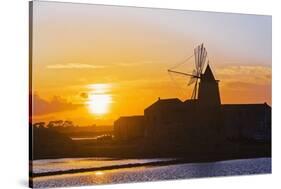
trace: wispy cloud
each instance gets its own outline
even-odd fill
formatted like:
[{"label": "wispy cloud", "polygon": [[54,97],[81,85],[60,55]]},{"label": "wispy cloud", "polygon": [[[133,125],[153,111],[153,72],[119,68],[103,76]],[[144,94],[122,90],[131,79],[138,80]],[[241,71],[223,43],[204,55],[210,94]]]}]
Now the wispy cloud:
[{"label": "wispy cloud", "polygon": [[106,66],[100,65],[95,65],[87,64],[73,63],[70,63],[66,64],[58,64],[48,65],[47,68],[50,69],[98,69],[103,68]]},{"label": "wispy cloud", "polygon": [[271,67],[267,66],[254,65],[250,66],[243,65],[239,66],[235,66],[225,66],[217,68],[215,71],[217,74],[217,78],[221,81],[220,86],[222,101],[228,103],[255,103],[266,102],[271,104]]},{"label": "wispy cloud", "polygon": [[240,74],[262,74],[262,75],[266,74],[270,74],[271,72],[271,67],[263,66],[226,66],[222,68],[218,68],[217,71],[219,73],[224,73],[232,75],[235,74],[239,73]]},{"label": "wispy cloud", "polygon": [[[99,69],[108,67],[108,65],[94,65],[90,64],[74,63],[68,63],[66,64],[55,64],[47,65],[46,68],[49,69]],[[160,62],[158,61],[152,61],[146,60],[144,61],[135,61],[127,62],[129,61],[121,62],[117,62],[111,65],[111,66],[124,67],[131,67],[143,65],[156,64]]]},{"label": "wispy cloud", "polygon": [[261,66],[224,66],[226,67],[219,68],[215,70],[216,73],[219,79],[225,82],[234,81],[241,81],[251,83],[260,84],[271,83],[271,67]]},{"label": "wispy cloud", "polygon": [[254,83],[249,83],[241,81],[230,81],[232,82],[227,82],[225,86],[231,89],[240,90],[250,90],[254,88],[260,88],[262,89],[265,85],[258,84]]},{"label": "wispy cloud", "polygon": [[132,67],[137,66],[150,65],[162,63],[166,63],[165,61],[153,60],[142,60],[140,61],[131,61],[117,62],[114,64],[115,66],[126,67]]}]

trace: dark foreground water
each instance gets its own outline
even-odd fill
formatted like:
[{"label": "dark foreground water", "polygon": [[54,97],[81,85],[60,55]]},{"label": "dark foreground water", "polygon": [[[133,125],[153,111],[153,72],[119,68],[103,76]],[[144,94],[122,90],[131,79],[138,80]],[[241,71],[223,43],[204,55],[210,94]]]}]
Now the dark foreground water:
[{"label": "dark foreground water", "polygon": [[[147,166],[131,168],[127,168],[111,170],[69,174],[38,177],[33,179],[34,183],[34,187],[38,188],[43,187],[58,187],[73,186],[86,185],[103,184],[124,183],[133,182],[154,181],[176,179],[184,179],[205,177],[224,176],[238,175],[261,174],[271,173],[271,158],[259,158],[255,159],[247,159],[223,161],[208,163],[192,163],[162,166]],[[100,160],[88,158],[81,159],[65,159],[54,161],[56,160],[47,160],[34,162],[36,172],[46,172],[48,167],[56,170],[59,169],[64,169],[70,168],[69,165],[73,165],[87,167],[97,166],[96,163],[98,162],[103,165],[112,162],[105,159],[100,159]],[[124,163],[134,161],[139,161],[143,162],[156,161],[155,159],[153,160],[115,160],[120,163]],[[65,167],[61,165],[65,163]]]}]

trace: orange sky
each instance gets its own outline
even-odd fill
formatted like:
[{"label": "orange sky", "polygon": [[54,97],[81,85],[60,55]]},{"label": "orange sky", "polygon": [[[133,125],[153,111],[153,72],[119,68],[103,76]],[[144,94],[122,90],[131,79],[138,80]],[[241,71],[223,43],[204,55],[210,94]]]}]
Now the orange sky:
[{"label": "orange sky", "polygon": [[[32,91],[34,104],[33,111],[33,121],[48,121],[54,119],[71,120],[80,125],[95,124],[110,124],[121,115],[128,115],[143,114],[144,109],[159,98],[172,98],[176,97],[184,100],[190,97],[192,88],[186,85],[188,78],[173,75],[172,79],[166,70],[193,54],[193,48],[203,41],[207,49],[211,67],[214,72],[216,79],[220,79],[220,88],[222,103],[271,103],[271,17],[267,16],[243,15],[155,9],[133,8],[47,2],[34,2],[33,23],[33,71],[32,75],[33,81]],[[194,67],[194,57],[177,70],[191,72]],[[106,106],[96,103],[98,100],[106,102]],[[107,108],[105,112],[98,114],[103,108]]]}]

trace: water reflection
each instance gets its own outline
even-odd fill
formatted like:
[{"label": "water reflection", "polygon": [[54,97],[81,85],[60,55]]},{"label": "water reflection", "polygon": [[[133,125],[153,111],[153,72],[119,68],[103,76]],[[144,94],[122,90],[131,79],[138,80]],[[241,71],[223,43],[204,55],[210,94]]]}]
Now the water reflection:
[{"label": "water reflection", "polygon": [[93,173],[97,176],[104,175],[104,172],[100,171],[98,171]]},{"label": "water reflection", "polygon": [[224,176],[237,175],[260,174],[271,173],[271,158],[259,158],[255,159],[234,160],[210,163],[200,163],[182,164],[162,166],[148,167],[136,167],[103,171],[70,174],[50,176],[46,177],[40,177],[33,179],[35,187],[55,187],[78,186],[94,184],[104,184],[123,183],[132,182],[151,181],[155,181],[173,179],[179,179],[196,178],[203,177]]}]

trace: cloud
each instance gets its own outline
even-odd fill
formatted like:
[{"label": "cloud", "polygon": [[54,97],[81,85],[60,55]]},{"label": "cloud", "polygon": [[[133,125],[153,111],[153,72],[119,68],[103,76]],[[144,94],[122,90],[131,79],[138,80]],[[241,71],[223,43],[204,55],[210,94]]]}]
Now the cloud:
[{"label": "cloud", "polygon": [[261,103],[266,102],[271,105],[271,93],[272,95],[271,87],[271,83],[265,84],[249,83],[241,81],[231,81],[231,82],[224,83],[226,84],[221,88],[221,94],[223,102],[232,103]]},{"label": "cloud", "polygon": [[218,75],[218,79],[220,79],[220,85],[223,92],[221,93],[226,101],[237,102],[266,102],[271,103],[271,67],[256,65],[251,66],[225,66],[216,70],[216,72]]},{"label": "cloud", "polygon": [[224,82],[237,81],[241,81],[246,83],[265,84],[271,83],[271,67],[261,66],[223,66],[225,67],[218,68],[215,70],[216,76],[217,74],[218,79]]},{"label": "cloud", "polygon": [[124,67],[132,67],[139,66],[150,65],[161,64],[166,63],[165,61],[153,60],[142,60],[140,61],[132,61],[116,62],[114,64],[115,66]]},{"label": "cloud", "polygon": [[271,67],[263,66],[225,66],[221,68],[216,69],[218,73],[224,73],[232,75],[235,74],[239,73],[240,74],[267,74],[271,73]]},{"label": "cloud", "polygon": [[88,93],[84,92],[82,92],[81,94],[80,92],[80,97],[84,99],[88,99]]},{"label": "cloud", "polygon": [[240,89],[239,90],[243,89],[250,90],[254,88],[262,88],[265,86],[263,85],[256,84],[254,83],[250,83],[239,81],[235,81],[231,82],[227,82],[225,86],[229,88],[231,88],[236,90]]},{"label": "cloud", "polygon": [[43,115],[48,114],[65,111],[73,110],[81,106],[80,104],[73,104],[58,96],[55,96],[50,100],[49,101],[42,98],[37,94],[33,94],[35,95],[32,95],[32,99],[33,105],[32,109],[33,111],[33,115]]},{"label": "cloud", "polygon": [[[47,65],[46,68],[49,69],[100,69],[108,67],[109,66],[103,65],[94,65],[90,64],[74,63],[69,63],[65,64],[57,64]],[[147,60],[143,61],[121,62],[116,62],[110,66],[125,67],[129,67],[140,66],[146,64],[153,64],[162,63],[158,61],[152,61]]]},{"label": "cloud", "polygon": [[98,69],[103,68],[106,66],[100,65],[96,65],[86,64],[74,63],[71,63],[67,64],[58,64],[48,65],[47,68],[50,69]]}]

